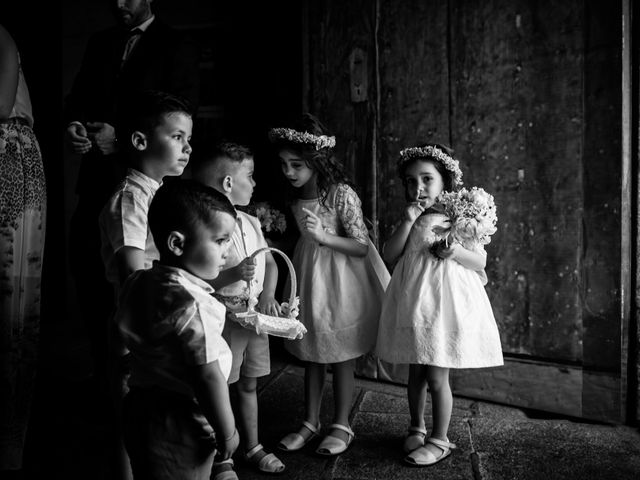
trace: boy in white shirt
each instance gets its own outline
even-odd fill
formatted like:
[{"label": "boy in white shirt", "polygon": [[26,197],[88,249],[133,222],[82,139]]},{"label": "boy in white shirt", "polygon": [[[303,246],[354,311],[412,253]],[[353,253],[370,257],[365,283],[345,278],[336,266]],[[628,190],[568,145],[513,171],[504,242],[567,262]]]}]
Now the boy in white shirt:
[{"label": "boy in white shirt", "polygon": [[[216,290],[216,297],[227,306],[227,319],[223,335],[233,352],[233,364],[228,384],[235,384],[237,396],[237,414],[245,460],[261,471],[267,473],[281,473],[286,467],[273,453],[267,453],[259,442],[258,425],[257,378],[270,373],[269,341],[268,336],[243,327],[234,320],[234,313],[246,311],[249,297],[247,282],[253,281],[251,287],[253,295],[259,295],[257,310],[268,315],[279,316],[280,308],[274,297],[278,274],[277,265],[271,254],[267,252],[251,260],[250,255],[259,249],[267,246],[258,218],[239,211],[225,268],[211,284]],[[221,143],[212,152],[203,156],[193,167],[193,178],[225,194],[234,206],[246,206],[250,201],[255,183],[253,178],[254,166],[253,153],[246,147],[232,143]]]},{"label": "boy in white shirt", "polygon": [[222,336],[225,319],[225,307],[211,295],[214,291],[208,283],[218,275],[224,264],[235,224],[235,210],[226,197],[215,190],[192,180],[178,180],[160,187],[149,208],[149,225],[158,245],[159,257],[152,268],[136,271],[125,281],[115,319],[131,356],[130,388],[124,400],[124,440],[131,462],[134,478],[163,480],[186,478],[201,480],[216,479],[237,480],[231,457],[238,445],[239,440],[229,398],[227,383],[232,361],[231,351]]}]

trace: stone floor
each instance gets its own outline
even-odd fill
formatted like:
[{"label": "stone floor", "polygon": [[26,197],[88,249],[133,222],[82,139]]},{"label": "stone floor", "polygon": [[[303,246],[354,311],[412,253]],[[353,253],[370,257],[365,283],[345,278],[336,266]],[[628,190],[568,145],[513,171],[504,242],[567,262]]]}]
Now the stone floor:
[{"label": "stone floor", "polygon": [[[402,442],[409,419],[404,386],[358,379],[350,421],[357,437],[349,450],[339,457],[328,459],[313,454],[317,440],[297,453],[277,453],[288,468],[279,478],[286,479],[358,480],[397,479],[533,480],[574,479],[620,480],[640,478],[640,432],[635,427],[599,424],[529,414],[519,409],[456,396],[449,437],[458,447],[448,459],[432,467],[416,468],[403,464]],[[71,338],[66,336],[44,348],[32,423],[27,442],[24,479],[72,479],[105,480],[110,478],[107,451],[110,421],[105,415],[105,404],[92,379],[86,346],[81,337]],[[299,425],[303,412],[303,368],[284,353],[274,355],[271,375],[261,380],[259,393],[261,442],[274,452],[278,440]],[[325,426],[331,423],[332,397],[329,383],[326,388],[321,421]],[[267,479],[238,460],[235,467],[241,480]]]}]

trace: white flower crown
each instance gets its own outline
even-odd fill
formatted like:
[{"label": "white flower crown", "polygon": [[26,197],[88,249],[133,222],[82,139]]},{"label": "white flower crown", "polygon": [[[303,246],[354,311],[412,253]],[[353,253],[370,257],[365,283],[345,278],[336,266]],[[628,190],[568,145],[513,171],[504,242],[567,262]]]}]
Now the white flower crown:
[{"label": "white flower crown", "polygon": [[453,186],[462,185],[462,172],[459,167],[459,162],[438,148],[433,146],[427,146],[423,147],[413,147],[404,149],[400,151],[400,157],[401,161],[406,161],[413,158],[419,158],[430,157],[435,159],[442,163],[446,170],[448,170],[452,175]]},{"label": "white flower crown", "polygon": [[269,131],[269,138],[272,142],[275,140],[286,140],[295,143],[313,145],[317,151],[323,148],[333,148],[336,143],[335,137],[323,135],[318,136],[307,132],[300,132],[296,130],[288,128],[274,128]]}]

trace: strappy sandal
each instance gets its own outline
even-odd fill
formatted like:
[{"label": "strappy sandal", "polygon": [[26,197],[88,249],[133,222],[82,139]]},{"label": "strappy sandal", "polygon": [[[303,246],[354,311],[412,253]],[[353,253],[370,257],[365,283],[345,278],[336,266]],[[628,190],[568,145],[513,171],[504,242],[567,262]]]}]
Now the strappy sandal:
[{"label": "strappy sandal", "polygon": [[334,456],[343,453],[350,445],[355,437],[354,432],[349,427],[335,423],[328,428],[344,431],[348,434],[348,438],[346,442],[339,438],[328,434],[322,441],[316,450],[316,453],[326,456]]},{"label": "strappy sandal", "polygon": [[[456,444],[431,437],[426,439],[426,440],[424,445],[416,449],[404,458],[404,461],[409,464],[415,466],[426,466],[433,465],[448,457],[451,453],[451,450],[456,448]],[[428,449],[428,444],[434,445],[437,448],[442,451],[442,455],[436,456]]]},{"label": "strappy sandal", "polygon": [[311,432],[311,435],[306,439],[298,432],[288,434],[279,442],[278,447],[281,450],[290,452],[299,450],[305,446],[310,441],[317,436],[321,427],[319,423],[317,427],[306,421],[303,421],[301,429],[305,428]]},{"label": "strappy sandal", "polygon": [[[270,474],[281,474],[285,469],[285,465],[272,453],[266,453],[262,444],[258,444],[244,454],[244,460],[258,468],[259,471]],[[264,452],[264,455],[258,458],[255,457],[260,451]]]},{"label": "strappy sandal", "polygon": [[403,450],[404,448],[405,453],[409,453],[418,448],[424,445],[427,432],[426,428],[411,426],[408,429],[409,434],[407,436],[404,441]]},{"label": "strappy sandal", "polygon": [[211,480],[239,480],[237,474],[233,469],[234,463],[230,457],[229,459],[223,460],[219,462],[214,462],[212,466],[212,474],[217,470],[215,469],[224,465],[228,465],[228,467],[211,477]]}]

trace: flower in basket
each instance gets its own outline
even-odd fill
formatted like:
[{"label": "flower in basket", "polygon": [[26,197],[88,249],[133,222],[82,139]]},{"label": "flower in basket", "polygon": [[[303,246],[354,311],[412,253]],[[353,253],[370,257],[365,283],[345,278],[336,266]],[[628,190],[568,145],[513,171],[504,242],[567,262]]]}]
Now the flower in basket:
[{"label": "flower in basket", "polygon": [[288,318],[297,319],[299,312],[299,298],[297,295],[290,306],[288,302],[282,302],[280,306],[282,315]]},{"label": "flower in basket", "polygon": [[258,218],[262,228],[265,233],[270,233],[275,232],[283,234],[287,226],[285,216],[277,209],[273,208],[266,202],[259,202],[250,207],[250,212]]},{"label": "flower in basket", "polygon": [[484,245],[490,243],[492,235],[496,232],[497,214],[493,196],[480,187],[473,187],[468,190],[464,188],[454,192],[442,192],[436,201],[442,208],[444,213],[449,219],[448,226],[436,226],[432,228],[436,234],[441,235],[447,246],[455,241],[470,249],[479,244]]}]

